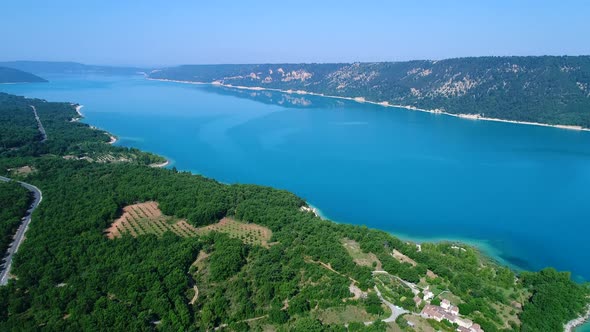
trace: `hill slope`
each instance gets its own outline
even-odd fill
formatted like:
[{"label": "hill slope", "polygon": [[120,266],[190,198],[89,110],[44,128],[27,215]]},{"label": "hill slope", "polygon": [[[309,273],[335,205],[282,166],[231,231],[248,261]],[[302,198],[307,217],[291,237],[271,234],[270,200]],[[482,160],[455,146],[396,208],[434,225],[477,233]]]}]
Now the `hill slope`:
[{"label": "hill slope", "polygon": [[42,82],[47,82],[47,80],[33,74],[23,71],[16,69],[4,67],[0,67],[0,83],[19,83]]},{"label": "hill slope", "polygon": [[174,67],[152,72],[149,78],[227,84],[252,87],[298,90],[329,95],[351,97],[362,97],[366,100],[427,109],[440,109],[452,114],[478,114],[486,117],[510,120],[590,127],[590,56],[549,56],[531,57],[486,57],[450,59],[438,61],[422,60],[417,61],[343,64],[271,64],[249,65],[189,65]]}]

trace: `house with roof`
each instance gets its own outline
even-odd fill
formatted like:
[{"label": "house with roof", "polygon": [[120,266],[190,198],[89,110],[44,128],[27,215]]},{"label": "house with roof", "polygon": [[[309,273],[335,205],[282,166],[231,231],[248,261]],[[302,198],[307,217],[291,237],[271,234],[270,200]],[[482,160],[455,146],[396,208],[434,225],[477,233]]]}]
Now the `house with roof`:
[{"label": "house with roof", "polygon": [[445,314],[443,309],[441,307],[428,304],[422,309],[421,315],[425,318],[429,319],[433,319],[440,322],[441,320],[445,318]]},{"label": "house with roof", "polygon": [[417,307],[422,303],[422,299],[418,296],[415,296],[413,299],[413,300],[415,303],[416,307]]},{"label": "house with roof", "polygon": [[448,300],[443,300],[439,306],[428,304],[424,307],[421,313],[421,316],[427,319],[433,319],[439,322],[445,320],[458,325],[457,331],[462,332],[484,332],[480,325],[474,323],[470,319],[459,316],[459,310],[457,306],[453,306]]}]

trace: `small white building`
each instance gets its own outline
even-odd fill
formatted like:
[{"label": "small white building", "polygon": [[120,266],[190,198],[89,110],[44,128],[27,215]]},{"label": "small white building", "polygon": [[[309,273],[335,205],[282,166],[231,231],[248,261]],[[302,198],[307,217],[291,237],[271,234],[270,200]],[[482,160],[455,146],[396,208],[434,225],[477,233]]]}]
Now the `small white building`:
[{"label": "small white building", "polygon": [[440,306],[444,309],[446,310],[450,308],[451,306],[451,304],[449,300],[445,299],[444,298],[441,302]]}]

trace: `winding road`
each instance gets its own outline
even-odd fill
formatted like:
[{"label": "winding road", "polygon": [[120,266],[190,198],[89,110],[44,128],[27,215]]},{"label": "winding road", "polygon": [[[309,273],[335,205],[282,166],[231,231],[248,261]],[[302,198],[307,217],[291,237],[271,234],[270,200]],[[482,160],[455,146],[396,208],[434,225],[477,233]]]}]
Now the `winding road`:
[{"label": "winding road", "polygon": [[406,313],[409,313],[409,311],[402,308],[393,304],[386,300],[384,298],[376,285],[374,288],[379,298],[382,302],[383,303],[389,307],[391,311],[391,316],[382,320],[384,323],[395,322],[398,317]]},{"label": "winding road", "polygon": [[[36,187],[32,185],[18,181],[17,182],[22,186],[34,194],[34,199],[28,210],[27,210],[22,222],[14,236],[13,241],[10,245],[0,267],[0,286],[7,285],[9,273],[12,263],[13,257],[24,239],[24,235],[31,221],[31,216],[34,211],[42,200],[42,192]],[[7,182],[14,181],[8,178],[0,176],[0,181]]]}]

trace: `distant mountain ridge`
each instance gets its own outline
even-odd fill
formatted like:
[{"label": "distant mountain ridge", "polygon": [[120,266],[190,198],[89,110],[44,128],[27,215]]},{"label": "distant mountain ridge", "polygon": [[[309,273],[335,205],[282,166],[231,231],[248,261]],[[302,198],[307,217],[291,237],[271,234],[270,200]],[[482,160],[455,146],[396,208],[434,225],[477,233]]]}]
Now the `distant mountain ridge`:
[{"label": "distant mountain ridge", "polygon": [[3,67],[0,67],[0,83],[21,83],[44,82],[48,81],[44,79],[31,73],[16,69]]},{"label": "distant mountain ridge", "polygon": [[112,66],[90,65],[74,62],[63,62],[41,61],[12,61],[8,62],[0,62],[0,66],[12,68],[37,74],[46,74],[50,73],[65,74],[101,74],[124,75],[131,75],[149,71],[148,69],[136,67],[124,67]]},{"label": "distant mountain ridge", "polygon": [[398,62],[322,64],[258,64],[236,65],[185,65],[152,71],[148,76],[153,79],[163,79],[224,84],[228,85],[304,91],[329,95],[355,98],[360,97],[370,101],[428,109],[438,109],[455,114],[469,114],[507,120],[590,127],[590,56],[523,56],[519,57],[482,57],[449,59],[437,61],[425,60]]}]

